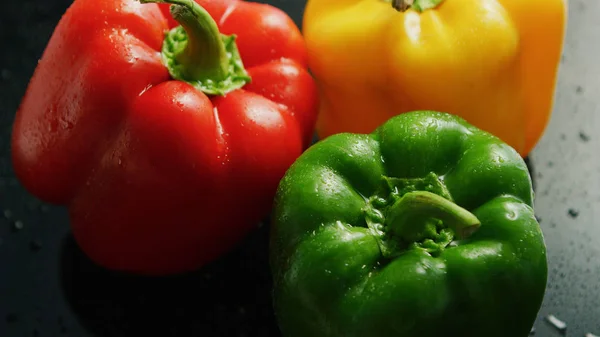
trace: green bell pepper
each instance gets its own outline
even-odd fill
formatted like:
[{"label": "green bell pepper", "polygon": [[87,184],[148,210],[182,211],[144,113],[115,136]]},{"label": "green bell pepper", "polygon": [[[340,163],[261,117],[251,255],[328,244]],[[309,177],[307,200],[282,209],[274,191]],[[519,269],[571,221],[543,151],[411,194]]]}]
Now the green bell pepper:
[{"label": "green bell pepper", "polygon": [[272,218],[270,260],[274,284],[274,307],[281,331],[285,337],[432,337],[449,336],[472,337],[523,337],[528,335],[540,308],[547,280],[546,248],[540,227],[534,215],[531,179],[526,164],[515,150],[497,138],[469,124],[459,117],[439,112],[417,111],[393,117],[371,134],[337,134],[315,144],[294,163],[280,183]]}]

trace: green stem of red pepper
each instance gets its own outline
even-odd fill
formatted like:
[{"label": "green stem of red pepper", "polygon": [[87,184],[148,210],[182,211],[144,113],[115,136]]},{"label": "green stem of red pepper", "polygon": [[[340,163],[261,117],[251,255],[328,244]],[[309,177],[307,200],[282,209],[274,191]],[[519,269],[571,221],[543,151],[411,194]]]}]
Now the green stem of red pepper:
[{"label": "green stem of red pepper", "polygon": [[207,11],[193,0],[138,0],[142,3],[166,3],[171,4],[171,15],[181,25],[173,29],[166,35],[162,50],[163,60],[173,78],[190,83],[198,89],[208,94],[217,95],[223,95],[231,91],[242,87],[251,80],[244,67],[235,42],[235,35],[226,36],[221,34],[216,23]]},{"label": "green stem of red pepper", "polygon": [[427,227],[428,221],[435,220],[441,220],[445,226],[453,230],[456,238],[460,239],[467,238],[477,230],[481,224],[475,215],[451,201],[434,193],[423,191],[414,191],[405,194],[389,207],[386,213],[386,231],[406,242],[416,242],[424,239],[428,237]]}]

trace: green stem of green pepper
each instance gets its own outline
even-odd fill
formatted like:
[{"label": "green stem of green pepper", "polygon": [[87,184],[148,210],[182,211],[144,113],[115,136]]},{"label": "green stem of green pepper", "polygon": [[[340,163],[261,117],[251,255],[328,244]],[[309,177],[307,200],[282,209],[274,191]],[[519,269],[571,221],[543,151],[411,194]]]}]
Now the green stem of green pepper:
[{"label": "green stem of green pepper", "polygon": [[451,201],[434,193],[423,191],[416,191],[406,193],[387,210],[386,219],[387,232],[407,242],[415,242],[423,239],[426,235],[426,225],[430,220],[437,219],[442,221],[444,225],[453,230],[455,234],[455,238],[462,239],[469,237],[480,227],[481,223],[475,215]]}]

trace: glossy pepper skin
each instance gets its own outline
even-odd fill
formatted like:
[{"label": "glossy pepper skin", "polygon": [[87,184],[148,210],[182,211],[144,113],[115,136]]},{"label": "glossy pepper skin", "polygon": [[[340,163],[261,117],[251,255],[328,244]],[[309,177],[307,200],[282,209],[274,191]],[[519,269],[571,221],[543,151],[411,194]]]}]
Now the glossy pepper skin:
[{"label": "glossy pepper skin", "polygon": [[531,181],[526,165],[517,152],[498,138],[476,128],[454,115],[428,111],[418,111],[395,116],[371,134],[338,134],[327,138],[308,149],[289,169],[279,186],[272,220],[271,247],[271,265],[274,282],[274,308],[284,337],[425,337],[456,336],[467,337],[496,336],[524,337],[529,334],[544,296],[547,277],[546,249],[541,230],[534,215]]},{"label": "glossy pepper skin", "polygon": [[543,134],[552,111],[557,75],[565,32],[567,0],[416,0],[408,10],[393,8],[391,0],[309,0],[304,13],[303,30],[308,50],[310,70],[318,81],[322,97],[317,132],[321,138],[340,132],[369,133],[395,114],[416,110],[435,110],[459,115],[475,126],[497,136],[517,150],[523,157],[527,156]]},{"label": "glossy pepper skin", "polygon": [[306,51],[299,30],[288,16],[274,7],[252,2],[197,0],[206,10],[188,0],[173,1],[171,19],[168,5],[127,0],[76,0],[65,13],[53,34],[32,78],[15,120],[12,139],[12,157],[15,171],[21,182],[32,194],[48,202],[68,206],[72,231],[80,247],[93,260],[106,268],[138,274],[159,275],[186,272],[200,267],[230,250],[269,212],[278,183],[288,167],[310,143],[316,118],[317,96],[315,84],[306,69]]}]

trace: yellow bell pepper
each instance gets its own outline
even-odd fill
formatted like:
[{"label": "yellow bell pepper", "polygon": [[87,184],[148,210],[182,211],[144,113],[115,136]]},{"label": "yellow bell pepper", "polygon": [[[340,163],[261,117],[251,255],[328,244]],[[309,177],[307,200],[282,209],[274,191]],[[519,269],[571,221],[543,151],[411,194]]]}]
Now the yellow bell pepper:
[{"label": "yellow bell pepper", "polygon": [[556,81],[565,35],[567,0],[317,0],[309,0],[304,12],[303,29],[309,52],[309,65],[320,86],[321,108],[317,131],[320,138],[342,132],[369,133],[394,115],[408,111],[430,109],[459,115],[475,126],[494,134],[516,149],[522,156],[526,156],[536,144],[546,128],[553,106]]}]

